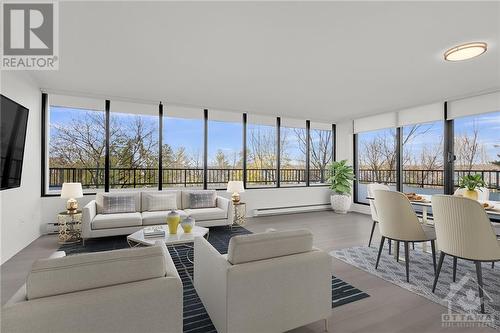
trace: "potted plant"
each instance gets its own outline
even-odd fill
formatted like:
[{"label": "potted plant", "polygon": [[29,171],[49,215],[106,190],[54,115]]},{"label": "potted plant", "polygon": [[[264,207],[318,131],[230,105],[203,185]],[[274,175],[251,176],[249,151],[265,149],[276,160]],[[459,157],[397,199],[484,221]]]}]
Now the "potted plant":
[{"label": "potted plant", "polygon": [[354,178],[355,180],[354,173],[352,166],[347,165],[347,160],[343,160],[338,162],[333,162],[329,167],[330,175],[328,182],[332,191],[331,198],[330,196],[332,209],[337,213],[345,214],[349,210],[352,201],[351,197],[352,185]]},{"label": "potted plant", "polygon": [[463,191],[463,196],[471,199],[476,200],[478,199],[478,190],[481,191],[481,187],[485,187],[486,185],[480,174],[476,174],[472,175],[468,174],[470,175],[465,175],[459,179],[459,187],[465,189],[464,193]]}]

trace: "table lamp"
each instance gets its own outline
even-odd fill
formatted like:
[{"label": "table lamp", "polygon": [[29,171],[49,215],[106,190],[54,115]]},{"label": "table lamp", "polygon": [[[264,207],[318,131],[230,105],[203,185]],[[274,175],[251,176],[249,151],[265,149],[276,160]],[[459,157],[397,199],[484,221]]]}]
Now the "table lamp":
[{"label": "table lamp", "polygon": [[232,197],[233,204],[238,204],[240,201],[240,193],[244,192],[244,188],[243,183],[242,181],[229,181],[227,187],[227,192],[232,193],[231,199]]},{"label": "table lamp", "polygon": [[63,183],[61,193],[61,197],[64,198],[68,199],[66,207],[67,209],[67,213],[70,214],[74,214],[77,212],[78,208],[78,203],[76,199],[76,198],[80,198],[83,197],[83,193],[81,183]]}]

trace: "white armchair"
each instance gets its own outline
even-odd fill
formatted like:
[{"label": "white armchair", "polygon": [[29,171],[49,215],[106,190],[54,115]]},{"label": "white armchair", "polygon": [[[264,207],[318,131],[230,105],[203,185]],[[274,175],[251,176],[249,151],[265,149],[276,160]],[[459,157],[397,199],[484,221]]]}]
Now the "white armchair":
[{"label": "white armchair", "polygon": [[165,332],[180,333],[183,329],[183,286],[172,260],[164,244],[152,247],[120,250],[44,259],[35,262],[26,283],[2,309],[1,331],[7,333],[20,332],[83,332],[87,333],[96,332]]},{"label": "white armchair", "polygon": [[312,247],[312,234],[306,230],[275,232],[237,236],[231,239],[227,255],[221,255],[205,238],[195,238],[194,284],[198,294],[219,333],[272,332],[282,332],[320,320],[326,320],[331,316],[332,298],[331,282],[332,268],[331,257],[324,252]]}]

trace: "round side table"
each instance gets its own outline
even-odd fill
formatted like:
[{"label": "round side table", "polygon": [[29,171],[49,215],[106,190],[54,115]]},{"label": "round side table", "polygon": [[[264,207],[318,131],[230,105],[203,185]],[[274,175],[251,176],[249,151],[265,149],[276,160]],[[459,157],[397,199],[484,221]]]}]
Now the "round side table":
[{"label": "round side table", "polygon": [[242,226],[246,224],[246,203],[242,202],[240,202],[236,204],[233,203],[233,221],[232,226],[235,225]]},{"label": "round side table", "polygon": [[59,237],[58,235],[60,245],[61,244],[66,244],[77,243],[81,241],[81,228],[82,212],[80,210],[73,214],[66,213],[68,211],[60,212],[58,215]]}]

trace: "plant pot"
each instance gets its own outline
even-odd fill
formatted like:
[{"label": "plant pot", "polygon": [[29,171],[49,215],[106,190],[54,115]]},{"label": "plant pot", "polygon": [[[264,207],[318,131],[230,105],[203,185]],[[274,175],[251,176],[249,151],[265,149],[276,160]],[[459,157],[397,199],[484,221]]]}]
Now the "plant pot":
[{"label": "plant pot", "polygon": [[334,194],[332,194],[330,198],[331,200],[331,206],[334,212],[342,214],[346,214],[348,210],[349,210],[351,206],[352,200],[350,195]]},{"label": "plant pot", "polygon": [[477,190],[466,190],[463,192],[463,196],[470,199],[474,200],[478,200],[478,194]]}]

